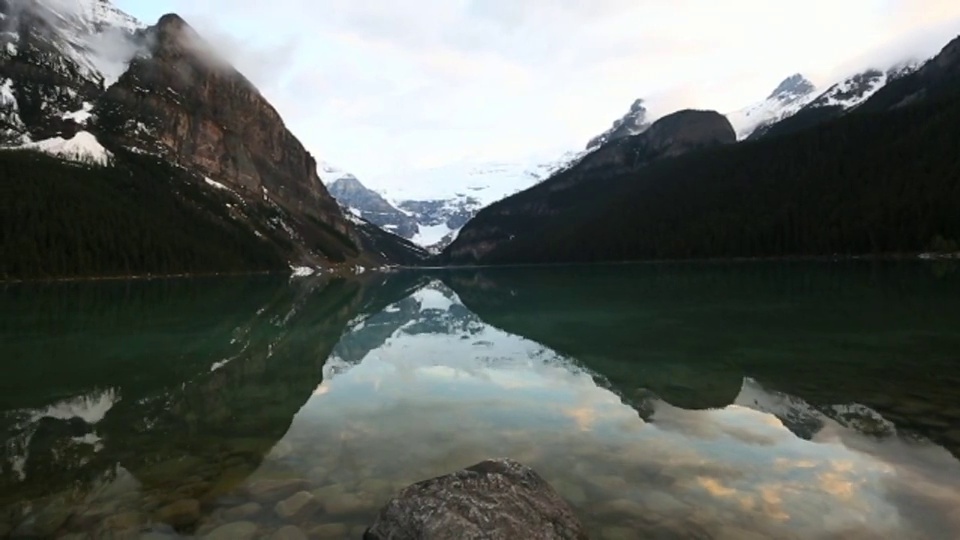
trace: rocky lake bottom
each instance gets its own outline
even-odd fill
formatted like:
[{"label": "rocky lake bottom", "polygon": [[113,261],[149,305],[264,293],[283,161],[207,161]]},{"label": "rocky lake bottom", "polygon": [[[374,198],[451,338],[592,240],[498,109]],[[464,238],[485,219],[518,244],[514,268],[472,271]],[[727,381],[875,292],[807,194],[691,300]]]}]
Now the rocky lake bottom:
[{"label": "rocky lake bottom", "polygon": [[390,273],[354,278],[275,279],[269,276],[128,282],[13,285],[0,290],[0,351],[6,375],[0,385],[0,538],[360,538],[380,508],[405,486],[495,457],[509,457],[532,467],[569,502],[593,538],[607,540],[642,538],[877,538],[936,539],[960,537],[960,292],[960,273],[955,268],[913,263],[795,263],[664,265]]}]

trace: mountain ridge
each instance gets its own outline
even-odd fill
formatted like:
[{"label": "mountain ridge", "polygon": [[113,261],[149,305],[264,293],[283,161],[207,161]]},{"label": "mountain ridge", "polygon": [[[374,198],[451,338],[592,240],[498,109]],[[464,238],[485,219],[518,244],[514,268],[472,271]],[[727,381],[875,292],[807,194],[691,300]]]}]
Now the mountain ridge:
[{"label": "mountain ridge", "polygon": [[[150,174],[172,166],[172,180],[197,184],[208,199],[228,208],[228,214],[210,213],[200,219],[216,227],[228,227],[249,239],[242,242],[260,242],[294,266],[329,267],[378,266],[397,262],[383,254],[399,254],[403,265],[422,257],[422,252],[394,235],[348,219],[320,180],[317,162],[285,125],[281,116],[250,81],[220,57],[186,21],[176,14],[166,14],[148,28],[104,0],[84,0],[78,4],[0,0],[3,27],[0,62],[0,147],[42,151],[85,164],[123,171],[143,157],[159,161]],[[75,260],[76,267],[38,259],[25,266],[43,272],[70,272],[92,267]],[[104,39],[123,44],[106,60],[125,63],[122,73],[108,72],[99,43]],[[171,186],[173,197],[187,197],[178,183]],[[166,249],[188,251],[186,239]],[[23,182],[18,171],[5,182]],[[133,184],[132,189],[149,191],[146,185]],[[36,212],[46,213],[52,209],[37,205]],[[91,203],[100,195],[90,192]],[[178,263],[178,271],[190,270]]]},{"label": "mountain ridge", "polygon": [[[592,154],[577,167],[479,213],[439,259],[450,264],[518,264],[755,257],[854,256],[957,251],[960,226],[955,209],[960,203],[956,180],[960,116],[960,36],[918,70],[890,82],[848,114],[777,137],[767,136],[746,143],[712,145],[671,158],[632,162],[629,153],[620,151],[620,159],[597,160],[603,149]],[[618,141],[604,147],[616,156]]]},{"label": "mountain ridge", "polygon": [[573,166],[539,184],[484,209],[463,229],[455,241],[444,250],[440,257],[441,261],[457,264],[472,264],[495,258],[497,252],[510,249],[510,245],[541,237],[546,232],[540,229],[552,220],[569,212],[575,213],[581,199],[572,193],[589,188],[593,176],[615,174],[638,169],[651,162],[681,155],[712,146],[736,143],[736,135],[728,119],[715,111],[682,110],[661,118],[640,134],[617,139],[588,154]]},{"label": "mountain ridge", "polygon": [[726,115],[736,131],[738,139],[745,139],[750,137],[756,132],[794,114],[805,106],[816,97],[816,86],[800,73],[796,73],[782,80],[777,86],[764,100]]},{"label": "mountain ridge", "polygon": [[[429,169],[395,173],[385,182],[372,181],[381,188],[375,189],[366,186],[352,174],[327,163],[327,178],[337,178],[330,186],[337,185],[335,195],[341,204],[366,219],[434,252],[438,252],[455,239],[461,227],[481,209],[503,198],[537,183],[558,171],[571,166],[587,152],[558,152],[558,158],[510,161],[464,162]],[[354,190],[343,189],[353,184]],[[390,208],[383,206],[384,201]]]},{"label": "mountain ridge", "polygon": [[784,116],[774,123],[760,126],[747,137],[754,140],[766,136],[776,136],[804,129],[848,113],[861,105],[888,84],[919,69],[922,63],[915,60],[905,60],[894,64],[884,69],[869,67],[855,74],[848,76],[819,93],[816,98],[790,114]]}]

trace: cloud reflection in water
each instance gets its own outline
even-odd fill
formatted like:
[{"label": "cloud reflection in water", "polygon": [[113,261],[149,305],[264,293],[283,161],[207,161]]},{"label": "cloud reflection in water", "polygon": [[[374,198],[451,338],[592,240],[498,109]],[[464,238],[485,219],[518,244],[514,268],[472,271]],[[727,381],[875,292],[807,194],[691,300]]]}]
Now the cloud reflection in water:
[{"label": "cloud reflection in water", "polygon": [[[453,292],[434,283],[419,309],[354,364],[344,366],[323,382],[295,419],[285,439],[316,456],[328,456],[330,468],[340,468],[343,482],[360,484],[371,475],[388,481],[376,500],[386,500],[399,485],[451,471],[490,456],[510,456],[531,464],[573,502],[589,525],[600,531],[605,524],[678,535],[707,531],[750,531],[782,538],[815,538],[861,535],[868,537],[929,538],[960,536],[960,464],[945,450],[928,442],[863,434],[852,422],[841,423],[797,399],[777,393],[746,377],[736,403],[720,409],[694,411],[677,408],[651,395],[639,409],[605,386],[603,377],[537,343],[490,326],[463,308]],[[869,420],[876,412],[860,409],[861,416]]]}]

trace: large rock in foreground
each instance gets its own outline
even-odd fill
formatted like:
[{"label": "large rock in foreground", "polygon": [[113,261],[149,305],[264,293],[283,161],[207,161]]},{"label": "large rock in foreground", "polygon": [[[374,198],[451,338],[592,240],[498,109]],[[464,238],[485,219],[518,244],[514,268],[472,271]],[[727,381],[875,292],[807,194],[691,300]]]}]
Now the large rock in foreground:
[{"label": "large rock in foreground", "polygon": [[457,472],[411,485],[403,490],[381,510],[373,524],[365,533],[364,540],[517,539],[586,539],[587,535],[567,502],[544,480],[532,469],[510,459],[498,459],[485,461]]}]

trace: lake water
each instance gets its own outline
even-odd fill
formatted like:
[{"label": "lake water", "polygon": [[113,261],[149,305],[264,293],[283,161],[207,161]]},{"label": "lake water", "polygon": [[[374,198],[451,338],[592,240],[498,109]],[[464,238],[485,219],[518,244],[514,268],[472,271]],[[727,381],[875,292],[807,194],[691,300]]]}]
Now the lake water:
[{"label": "lake water", "polygon": [[[4,441],[0,458],[0,537],[168,537],[260,538],[291,524],[311,538],[359,538],[381,505],[403,486],[495,457],[511,457],[533,467],[571,502],[593,538],[897,538],[960,539],[960,270],[949,265],[890,263],[728,263],[415,272],[360,276],[357,280],[251,278],[15,285],[0,289],[0,425]],[[303,490],[312,495],[302,507],[280,502]]]}]

